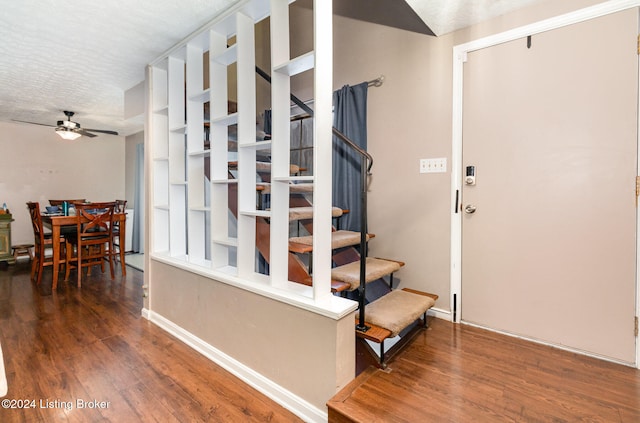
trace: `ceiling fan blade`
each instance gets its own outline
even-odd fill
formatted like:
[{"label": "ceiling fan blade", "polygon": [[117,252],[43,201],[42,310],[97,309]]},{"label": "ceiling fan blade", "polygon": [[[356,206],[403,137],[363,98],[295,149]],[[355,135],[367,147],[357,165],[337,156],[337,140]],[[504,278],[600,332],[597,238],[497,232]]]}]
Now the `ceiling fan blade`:
[{"label": "ceiling fan blade", "polygon": [[102,133],[107,134],[114,135],[118,135],[118,132],[109,130],[90,129],[89,129],[84,129],[87,131]]},{"label": "ceiling fan blade", "polygon": [[24,123],[37,125],[51,127],[57,127],[56,125],[52,125],[39,123],[35,122],[25,121],[12,119],[12,121]]},{"label": "ceiling fan blade", "polygon": [[95,137],[97,137],[98,136],[86,130],[81,128],[76,128],[78,129],[74,129],[73,132],[78,133],[83,136],[90,137],[90,138]]},{"label": "ceiling fan blade", "polygon": [[79,124],[75,122],[70,121],[71,116],[73,116],[74,112],[64,112],[68,119],[69,120],[57,121],[57,125],[53,125],[45,124],[34,122],[12,119],[12,121],[29,124],[58,128],[62,128],[78,133],[83,136],[92,138],[98,136],[92,132],[107,134],[112,135],[119,135],[117,131],[95,129],[81,128]]}]

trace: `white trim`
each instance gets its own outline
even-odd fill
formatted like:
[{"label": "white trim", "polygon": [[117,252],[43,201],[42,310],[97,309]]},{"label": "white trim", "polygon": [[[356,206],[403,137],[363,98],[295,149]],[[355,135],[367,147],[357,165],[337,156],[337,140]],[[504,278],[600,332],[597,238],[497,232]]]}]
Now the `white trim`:
[{"label": "white trim", "polygon": [[[455,323],[460,323],[461,307],[461,292],[462,276],[461,272],[462,250],[462,222],[461,213],[456,213],[454,209],[456,205],[456,191],[462,194],[462,168],[461,164],[462,154],[463,73],[463,66],[469,52],[493,46],[528,36],[537,34],[640,6],[640,0],[611,0],[593,6],[581,9],[507,31],[464,43],[453,47],[453,88],[452,129],[451,204],[451,264],[450,268],[451,280],[450,298],[452,309],[456,309]],[[636,316],[640,307],[640,278],[636,276]],[[636,367],[640,368],[640,348],[636,337]],[[636,250],[636,270],[640,261],[639,250]],[[636,225],[636,239],[640,238],[640,225]],[[456,295],[456,304],[452,301]],[[640,149],[638,160],[640,164]]]},{"label": "white trim", "polygon": [[640,6],[640,1],[636,0],[611,0],[593,6],[581,9],[520,27],[500,33],[478,39],[467,43],[454,46],[454,61],[457,52],[466,53],[493,46],[514,40],[571,25],[624,10],[635,7]]},{"label": "white trim", "polygon": [[452,312],[450,311],[432,307],[432,308],[428,310],[427,315],[429,316],[433,316],[436,318],[451,322],[452,322]]},{"label": "white trim", "polygon": [[462,216],[461,212],[462,194],[462,129],[463,65],[466,60],[466,53],[459,55],[454,53],[453,64],[453,100],[452,123],[452,148],[451,171],[451,240],[451,260],[450,273],[451,277],[450,306],[453,316],[452,321],[459,324],[460,297],[462,277],[461,271],[462,243]]},{"label": "white trim", "polygon": [[214,362],[246,383],[307,422],[326,422],[328,418],[327,411],[318,408],[247,366],[241,363],[159,314],[152,311],[143,309],[143,315],[147,315],[149,320],[159,327],[177,338],[210,360]]}]

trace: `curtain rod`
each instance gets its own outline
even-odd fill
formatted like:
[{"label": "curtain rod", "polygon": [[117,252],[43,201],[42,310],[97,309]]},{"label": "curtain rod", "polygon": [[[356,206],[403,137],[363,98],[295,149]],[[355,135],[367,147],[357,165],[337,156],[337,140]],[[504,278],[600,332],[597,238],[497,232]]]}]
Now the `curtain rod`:
[{"label": "curtain rod", "polygon": [[378,87],[382,86],[383,83],[385,78],[384,75],[382,75],[374,80],[368,81],[368,86],[371,87]]}]

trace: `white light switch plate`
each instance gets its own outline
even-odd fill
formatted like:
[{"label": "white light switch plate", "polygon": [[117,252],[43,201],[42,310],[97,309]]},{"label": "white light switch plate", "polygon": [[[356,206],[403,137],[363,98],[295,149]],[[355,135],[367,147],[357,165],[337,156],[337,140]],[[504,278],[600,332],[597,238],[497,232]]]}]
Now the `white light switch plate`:
[{"label": "white light switch plate", "polygon": [[447,166],[447,162],[446,158],[435,158],[431,159],[420,159],[420,173],[442,173],[446,172]]}]

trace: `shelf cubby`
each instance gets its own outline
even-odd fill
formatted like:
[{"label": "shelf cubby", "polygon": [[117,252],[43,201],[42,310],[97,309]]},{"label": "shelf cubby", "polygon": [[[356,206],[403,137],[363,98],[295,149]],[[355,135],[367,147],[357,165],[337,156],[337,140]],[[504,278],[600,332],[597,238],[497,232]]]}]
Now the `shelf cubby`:
[{"label": "shelf cubby", "polygon": [[273,68],[274,73],[275,72],[284,74],[288,76],[294,76],[309,70],[313,69],[315,64],[315,53],[312,51],[297,57],[293,59],[287,61]]},{"label": "shelf cubby", "polygon": [[242,143],[238,144],[238,148],[242,149],[243,148],[248,148],[258,150],[268,150],[271,148],[272,142],[271,140],[267,140],[263,141],[258,141],[246,143]]},{"label": "shelf cubby", "polygon": [[211,61],[225,66],[228,66],[237,61],[237,43],[227,48],[221,53],[211,57]]},{"label": "shelf cubby", "polygon": [[210,101],[211,92],[210,89],[206,89],[199,92],[190,95],[188,99],[190,101],[191,101],[199,103],[205,103]]},{"label": "shelf cubby", "polygon": [[[313,201],[321,211],[330,209],[330,183],[324,175],[330,175],[329,160],[318,160],[330,156],[331,142],[330,127],[325,126],[331,119],[330,93],[332,89],[332,36],[314,37],[314,51],[290,58],[291,44],[289,38],[289,1],[246,0],[242,2],[174,47],[150,65],[148,129],[150,135],[152,252],[202,268],[230,275],[253,286],[265,284],[280,288],[285,287],[288,281],[289,183],[314,182]],[[314,86],[322,95],[313,94],[317,118],[314,127],[313,176],[291,176],[291,78],[306,72],[313,72]],[[270,16],[269,45],[271,53],[271,79],[272,140],[256,140],[257,98],[263,95],[256,88],[256,39],[255,24]],[[330,251],[324,239],[330,236],[330,219],[314,219],[314,230],[322,247],[314,251],[314,294],[330,295]],[[256,193],[260,182],[257,159],[268,154],[271,158],[270,210],[257,210]],[[269,219],[271,233],[268,242],[269,275],[256,267],[256,257],[260,254],[256,240],[256,224]],[[314,28],[331,27],[330,7],[318,0],[314,6]],[[230,161],[237,161],[236,168],[230,169]]]}]

